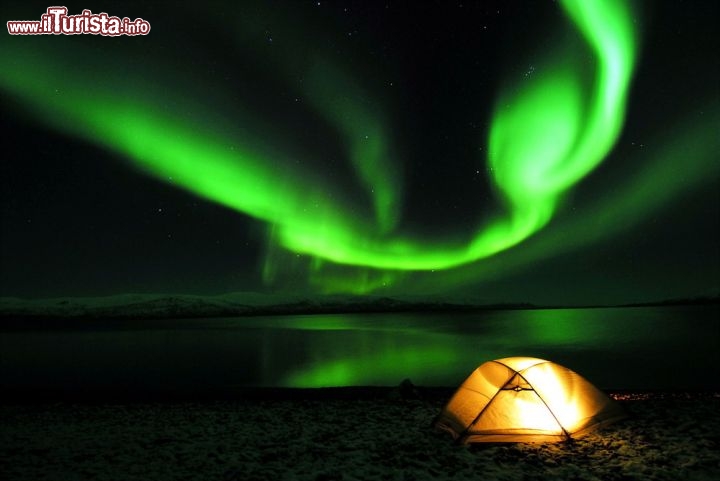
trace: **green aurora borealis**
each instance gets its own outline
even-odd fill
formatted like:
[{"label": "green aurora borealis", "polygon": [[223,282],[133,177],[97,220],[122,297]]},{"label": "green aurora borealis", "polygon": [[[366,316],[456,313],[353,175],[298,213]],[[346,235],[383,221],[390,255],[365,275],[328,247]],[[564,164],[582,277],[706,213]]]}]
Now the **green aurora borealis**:
[{"label": "green aurora borealis", "polygon": [[[155,16],[151,36],[130,39],[19,37],[4,36],[0,45],[0,87],[29,121],[114,152],[142,173],[254,219],[268,239],[262,263],[255,268],[270,287],[285,269],[298,287],[321,293],[440,293],[479,287],[489,279],[506,276],[544,259],[598,243],[657,213],[681,195],[716,178],[719,115],[717,91],[704,93],[702,123],[689,112],[687,119],[664,119],[656,130],[660,142],[631,158],[613,158],[615,162],[649,166],[631,170],[602,195],[585,201],[581,215],[563,215],[568,196],[581,196],[584,183],[612,153],[622,132],[635,69],[642,53],[638,14],[627,1],[564,1],[554,11],[561,40],[544,42],[530,75],[505,74],[482,115],[488,118],[486,131],[460,141],[478,147],[473,163],[486,177],[484,203],[469,198],[464,209],[477,212],[475,224],[418,229],[404,218],[412,206],[408,198],[412,160],[395,129],[396,115],[382,107],[388,103],[341,60],[309,45],[277,47],[278,54],[256,61],[260,67],[276,73],[278,85],[302,71],[302,82],[286,88],[303,101],[309,121],[331,129],[342,149],[339,169],[323,169],[317,148],[300,148],[304,131],[276,121],[271,104],[264,113],[250,100],[247,105],[224,81],[184,64],[154,57],[117,59],[124,42],[141,51],[140,43],[163,35],[161,14]],[[248,18],[226,26],[238,49],[257,27]],[[675,173],[679,155],[683,158],[683,183],[678,183]],[[110,55],[95,47],[112,40]],[[510,59],[525,52],[505,52]],[[415,142],[422,143],[425,135],[418,132]],[[442,163],[453,162],[452,153]],[[318,140],[311,131],[309,142]]]}]

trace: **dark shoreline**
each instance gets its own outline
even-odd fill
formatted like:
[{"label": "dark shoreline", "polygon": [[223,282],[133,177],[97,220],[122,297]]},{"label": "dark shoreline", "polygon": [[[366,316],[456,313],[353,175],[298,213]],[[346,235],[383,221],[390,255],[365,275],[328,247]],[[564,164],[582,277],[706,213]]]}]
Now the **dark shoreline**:
[{"label": "dark shoreline", "polygon": [[[47,403],[76,403],[99,404],[119,402],[124,403],[153,403],[247,401],[301,401],[378,400],[398,398],[402,397],[397,387],[379,386],[355,386],[311,388],[257,387],[237,386],[239,387],[204,389],[140,388],[134,387],[125,388],[121,387],[104,389],[95,387],[86,389],[80,388],[39,388],[5,389],[0,401],[0,405],[24,403],[38,404]],[[449,387],[416,387],[418,399],[434,401],[449,398],[457,388]]]},{"label": "dark shoreline", "polygon": [[[307,388],[273,387],[249,387],[245,386],[205,389],[187,389],[157,388],[132,386],[102,389],[97,387],[89,388],[76,387],[58,388],[3,388],[3,395],[0,399],[0,405],[63,403],[81,404],[144,403],[169,404],[187,402],[243,402],[272,401],[345,401],[416,400],[435,403],[447,401],[458,387],[444,386],[413,386],[412,394],[405,393],[401,386],[354,386]],[[661,389],[603,389],[611,398],[622,400],[666,399],[703,399],[720,398],[720,392],[715,390]]]},{"label": "dark shoreline", "polygon": [[490,311],[584,309],[641,308],[652,307],[707,307],[720,305],[720,297],[705,297],[689,299],[676,299],[651,302],[604,305],[537,305],[529,303],[465,304],[449,302],[411,302],[390,298],[380,298],[366,302],[318,302],[304,301],[295,303],[260,306],[234,303],[228,306],[219,305],[213,302],[195,301],[190,305],[185,305],[186,299],[181,296],[162,296],[149,301],[109,307],[100,307],[89,305],[73,305],[71,301],[60,301],[51,307],[33,304],[43,301],[21,300],[27,305],[21,308],[4,306],[2,300],[11,298],[0,298],[0,330],[29,329],[51,329],[87,326],[90,322],[121,323],[137,321],[169,321],[178,320],[256,317],[347,314],[460,313],[478,313]]}]

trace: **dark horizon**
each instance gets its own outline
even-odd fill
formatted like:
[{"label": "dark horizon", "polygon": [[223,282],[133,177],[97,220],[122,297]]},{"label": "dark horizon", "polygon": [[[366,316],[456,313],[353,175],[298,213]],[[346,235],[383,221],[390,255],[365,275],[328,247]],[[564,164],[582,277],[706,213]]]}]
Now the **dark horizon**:
[{"label": "dark horizon", "polygon": [[481,313],[485,311],[550,310],[575,309],[573,310],[661,307],[665,308],[715,306],[720,305],[720,293],[710,296],[656,300],[636,303],[595,305],[541,305],[529,303],[496,302],[492,303],[455,299],[433,299],[401,298],[374,296],[339,296],[282,298],[254,293],[229,293],[225,295],[211,296],[152,294],[128,294],[94,298],[63,298],[39,299],[0,298],[0,320],[4,329],[42,327],[55,328],[70,327],[70,324],[56,325],[57,320],[80,321],[75,327],[89,327],[88,321],[108,322],[137,320],[208,319],[242,317],[354,314],[469,313]]}]

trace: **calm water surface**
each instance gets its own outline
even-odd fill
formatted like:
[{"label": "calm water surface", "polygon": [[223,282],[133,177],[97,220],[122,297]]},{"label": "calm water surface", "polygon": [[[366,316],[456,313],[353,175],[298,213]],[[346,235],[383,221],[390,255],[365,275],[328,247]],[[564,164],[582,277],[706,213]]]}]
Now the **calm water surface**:
[{"label": "calm water surface", "polygon": [[354,385],[396,385],[406,377],[419,385],[455,386],[483,361],[515,355],[532,356],[553,360],[578,372],[602,388],[641,389],[720,389],[720,380],[712,373],[720,360],[719,306],[677,307],[530,310],[463,313],[310,315],[268,317],[117,322],[80,328],[0,331],[0,389],[36,387],[57,388],[201,389],[240,386],[312,387]]}]

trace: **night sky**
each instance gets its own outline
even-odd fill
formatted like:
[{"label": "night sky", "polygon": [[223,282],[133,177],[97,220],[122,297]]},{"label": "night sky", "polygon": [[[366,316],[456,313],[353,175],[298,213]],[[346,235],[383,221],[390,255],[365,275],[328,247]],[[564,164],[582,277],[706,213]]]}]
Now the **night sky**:
[{"label": "night sky", "polygon": [[[499,1],[492,2],[246,1],[221,3],[205,2],[167,8],[148,2],[98,2],[65,4],[72,15],[85,9],[150,22],[149,35],[113,38],[93,35],[0,36],[0,116],[3,151],[0,174],[0,295],[32,298],[147,293],[218,294],[242,290],[312,296],[343,294],[437,297],[488,302],[526,302],[561,305],[622,303],[716,295],[720,292],[720,71],[717,2],[602,2],[592,11],[593,2]],[[38,20],[50,4],[32,1],[2,8],[2,20]]]}]

